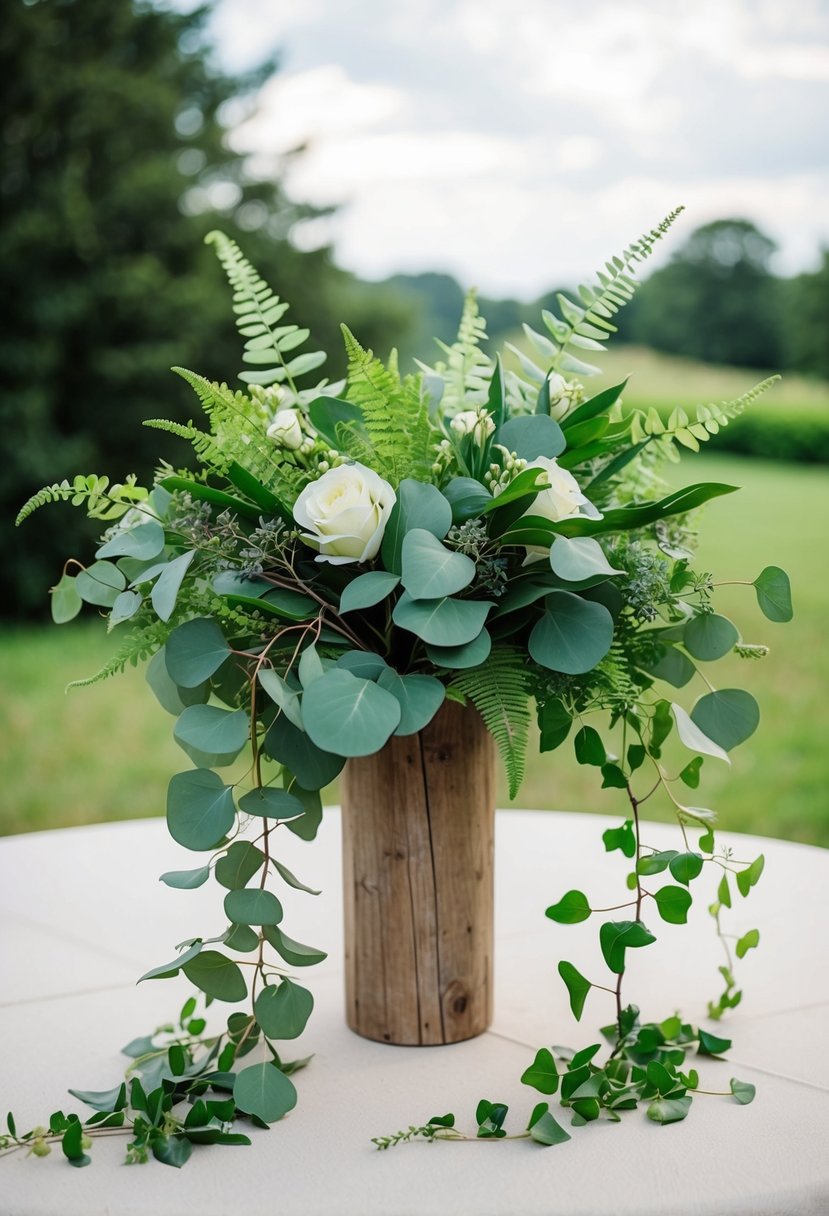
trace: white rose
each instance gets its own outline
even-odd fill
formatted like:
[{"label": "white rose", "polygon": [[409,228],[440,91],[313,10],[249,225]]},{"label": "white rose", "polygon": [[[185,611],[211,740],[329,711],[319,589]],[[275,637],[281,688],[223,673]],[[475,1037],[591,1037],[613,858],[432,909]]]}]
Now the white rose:
[{"label": "white rose", "polygon": [[[549,487],[540,491],[525,515],[538,516],[556,522],[569,517],[580,516],[595,519],[602,519],[602,514],[582,492],[576,480],[570,472],[560,467],[555,458],[540,457],[528,463],[527,468],[539,468],[544,470]],[[547,557],[550,547],[526,546],[526,563],[538,557]]]},{"label": "white rose", "polygon": [[267,430],[267,436],[286,449],[293,450],[299,449],[303,443],[305,437],[302,430],[298,411],[293,408],[287,408],[277,411],[271,424]]},{"label": "white rose", "polygon": [[358,463],[334,467],[304,488],[294,505],[293,512],[295,519],[303,530],[302,539],[320,552],[316,560],[340,564],[366,561],[374,557],[379,550],[387,520],[397,498],[390,484],[373,471]]},{"label": "white rose", "polygon": [[470,435],[477,443],[481,444],[495,431],[495,424],[489,412],[484,409],[461,411],[450,420],[450,428],[460,437]]}]

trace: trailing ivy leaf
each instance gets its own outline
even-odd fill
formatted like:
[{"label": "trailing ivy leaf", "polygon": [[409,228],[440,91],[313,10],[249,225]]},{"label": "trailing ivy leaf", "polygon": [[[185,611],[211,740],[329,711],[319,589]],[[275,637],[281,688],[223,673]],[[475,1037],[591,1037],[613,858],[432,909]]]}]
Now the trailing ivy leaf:
[{"label": "trailing ivy leaf", "polygon": [[216,861],[215,876],[218,883],[229,890],[243,889],[259,870],[265,861],[265,854],[249,841],[234,841],[228,848],[225,854]]},{"label": "trailing ivy leaf", "polygon": [[654,714],[651,720],[651,734],[647,752],[654,758],[658,760],[661,756],[661,747],[672,731],[674,723],[671,713],[672,705],[666,699],[662,699],[656,703]]},{"label": "trailing ivy leaf", "polygon": [[619,849],[626,858],[632,858],[636,852],[636,840],[632,820],[626,820],[620,827],[608,829],[602,834],[605,850],[609,852]]},{"label": "trailing ivy leaf", "polygon": [[542,1048],[537,1051],[534,1061],[521,1076],[521,1082],[545,1094],[552,1095],[557,1091],[559,1083],[558,1073],[553,1055],[547,1048]]},{"label": "trailing ivy leaf", "polygon": [[558,965],[558,972],[568,990],[571,1010],[576,1021],[580,1021],[583,1011],[586,997],[592,985],[573,965],[565,960],[561,960]]},{"label": "trailing ivy leaf", "polygon": [[193,984],[214,999],[230,1002],[237,1002],[245,999],[248,990],[242,972],[236,963],[217,951],[205,950],[183,967],[184,973]]},{"label": "trailing ivy leaf", "polygon": [[557,699],[551,699],[538,706],[538,722],[540,733],[540,752],[545,752],[554,750],[564,742],[572,726],[573,719],[570,713],[561,701]]},{"label": "trailing ivy leaf", "polygon": [[270,1039],[295,1039],[302,1033],[313,1010],[314,1002],[313,996],[306,988],[284,978],[278,985],[267,984],[258,995],[254,1005],[254,1010],[257,1021],[266,1037]]},{"label": "trailing ivy leaf", "polygon": [[233,1098],[239,1109],[260,1119],[265,1123],[274,1123],[295,1107],[297,1099],[296,1089],[291,1081],[272,1062],[250,1065],[236,1075],[233,1085]]},{"label": "trailing ivy leaf", "polygon": [[647,1111],[647,1117],[655,1122],[665,1125],[685,1119],[690,1109],[692,1098],[689,1094],[679,1098],[657,1098],[649,1104]]},{"label": "trailing ivy leaf", "polygon": [[732,1041],[715,1035],[710,1032],[700,1029],[698,1043],[698,1054],[704,1056],[711,1056],[718,1057],[731,1048]]},{"label": "trailing ivy leaf", "polygon": [[448,1128],[453,1128],[455,1125],[455,1117],[453,1113],[448,1113],[442,1116],[432,1116],[427,1122],[427,1126],[436,1126]]},{"label": "trailing ivy leaf", "polygon": [[787,574],[780,567],[770,566],[764,569],[754,581],[754,585],[760,610],[770,621],[783,623],[792,620],[793,613],[790,584]]},{"label": "trailing ivy leaf", "polygon": [[689,891],[682,887],[668,885],[652,893],[660,915],[665,922],[673,924],[687,924],[687,913],[693,901]]},{"label": "trailing ivy leaf", "polygon": [[743,897],[747,897],[751,888],[756,885],[759,880],[764,868],[764,855],[761,854],[746,868],[736,873],[735,877],[738,889]]},{"label": "trailing ivy leaf", "polygon": [[531,1137],[535,1142],[545,1146],[554,1146],[565,1142],[571,1139],[570,1135],[555,1119],[547,1109],[546,1111],[538,1116],[528,1129]]},{"label": "trailing ivy leaf", "polygon": [[197,888],[204,884],[210,876],[210,865],[189,870],[166,872],[158,879],[171,888],[187,890]]},{"label": "trailing ivy leaf", "polygon": [[623,771],[616,763],[607,763],[602,765],[601,770],[603,779],[601,788],[627,789],[627,780]]},{"label": "trailing ivy leaf", "polygon": [[662,872],[667,869],[670,862],[677,855],[676,851],[668,850],[640,857],[637,868],[639,874],[645,876],[653,875]]},{"label": "trailing ivy leaf", "polygon": [[728,880],[727,874],[723,873],[720,882],[718,886],[717,897],[718,902],[723,906],[728,908],[732,907],[731,895]]},{"label": "trailing ivy leaf", "polygon": [[703,866],[703,859],[699,854],[688,852],[683,852],[670,859],[669,866],[670,872],[676,880],[686,886],[701,873]]},{"label": "trailing ivy leaf", "polygon": [[545,915],[557,923],[566,924],[576,924],[588,919],[591,914],[591,908],[585,895],[580,890],[571,890],[564,895],[558,903],[547,908]]},{"label": "trailing ivy leaf", "polygon": [[84,1133],[82,1125],[77,1119],[73,1119],[68,1125],[63,1135],[61,1143],[62,1150],[65,1156],[73,1166],[82,1167],[90,1164],[90,1159],[83,1150],[82,1143]]},{"label": "trailing ivy leaf", "polygon": [[731,1078],[729,1083],[731,1091],[735,1099],[739,1104],[744,1105],[750,1104],[753,1101],[756,1094],[756,1088],[753,1084],[740,1081],[735,1078]]},{"label": "trailing ivy leaf", "polygon": [[574,737],[574,747],[576,759],[579,764],[600,767],[606,763],[606,752],[599,733],[593,727],[583,726]]},{"label": "trailing ivy leaf", "polygon": [[759,708],[754,698],[748,692],[738,689],[726,689],[705,694],[692,709],[691,718],[703,733],[726,751],[730,751],[753,734],[759,722]]},{"label": "trailing ivy leaf", "polygon": [[744,958],[749,949],[758,947],[760,936],[758,929],[751,929],[739,938],[735,947],[735,953],[739,959]]},{"label": "trailing ivy leaf", "polygon": [[700,780],[700,772],[703,762],[703,757],[697,756],[688,763],[679,773],[679,777],[687,787],[694,789],[698,788]]},{"label": "trailing ivy leaf", "polygon": [[621,921],[619,922],[605,922],[600,929],[600,944],[603,956],[610,970],[617,974],[621,973],[625,966],[625,949],[648,946],[657,939],[640,921]]}]

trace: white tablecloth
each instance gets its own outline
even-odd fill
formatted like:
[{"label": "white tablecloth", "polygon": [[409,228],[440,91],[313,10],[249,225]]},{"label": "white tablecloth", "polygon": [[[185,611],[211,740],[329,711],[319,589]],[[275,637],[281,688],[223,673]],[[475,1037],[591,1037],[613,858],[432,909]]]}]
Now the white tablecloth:
[{"label": "white tablecloth", "polygon": [[[603,970],[594,921],[566,928],[544,918],[545,907],[576,885],[599,906],[620,903],[628,864],[619,853],[604,856],[600,832],[619,819],[538,812],[499,811],[496,840],[496,1006],[492,1032],[449,1048],[397,1048],[361,1040],[346,1029],[342,1015],[340,823],[333,809],[311,845],[284,832],[282,856],[303,881],[324,891],[318,899],[291,890],[285,897],[287,933],[329,951],[329,960],[301,977],[315,991],[316,1011],[294,1051],[315,1059],[297,1078],[299,1107],[267,1133],[254,1131],[252,1148],[199,1148],[181,1172],[157,1164],[123,1169],[125,1138],[97,1141],[89,1169],[72,1170],[57,1147],[45,1161],[19,1154],[0,1160],[0,1213],[4,1216],[273,1216],[712,1216],[825,1216],[829,1211],[829,1033],[828,930],[829,851],[732,835],[736,857],[767,856],[761,884],[729,914],[729,932],[760,927],[762,944],[738,966],[745,1003],[715,1029],[735,1040],[727,1062],[700,1060],[704,1088],[727,1089],[731,1075],[757,1085],[757,1099],[746,1108],[726,1099],[697,1097],[687,1121],[662,1128],[634,1111],[619,1126],[603,1122],[574,1129],[571,1143],[546,1150],[528,1142],[416,1143],[379,1154],[369,1140],[451,1109],[470,1131],[478,1098],[509,1102],[515,1130],[539,1096],[518,1081],[538,1046],[596,1042],[595,1027],[613,1020],[612,1000],[592,991],[580,1026],[573,1023],[555,965],[563,956],[597,979]],[[184,978],[134,985],[139,973],[174,956],[174,942],[224,930],[220,893],[215,884],[182,893],[158,884],[160,872],[196,863],[168,837],[163,821],[150,820],[34,834],[0,840],[0,1108],[14,1110],[21,1131],[58,1109],[92,1113],[65,1093],[67,1088],[108,1089],[124,1071],[119,1046],[174,1016],[190,989]],[[643,1019],[661,1019],[678,1009],[695,1024],[718,989],[721,952],[705,910],[715,879],[698,879],[689,927],[653,922],[659,944],[630,954],[624,998],[641,1005]],[[658,847],[676,847],[676,828],[648,824],[644,839]],[[570,1117],[552,1102],[552,1110],[567,1127]]]}]

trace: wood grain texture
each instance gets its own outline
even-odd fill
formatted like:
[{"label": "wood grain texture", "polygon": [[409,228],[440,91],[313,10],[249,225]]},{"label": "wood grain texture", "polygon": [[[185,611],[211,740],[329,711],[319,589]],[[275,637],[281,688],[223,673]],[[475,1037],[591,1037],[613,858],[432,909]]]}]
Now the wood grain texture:
[{"label": "wood grain texture", "polygon": [[377,755],[349,760],[342,778],[346,1000],[348,1026],[363,1037],[401,1045],[432,1045],[455,1042],[483,1033],[492,1020],[494,744],[475,708],[447,700],[431,723],[420,734],[392,739]]}]

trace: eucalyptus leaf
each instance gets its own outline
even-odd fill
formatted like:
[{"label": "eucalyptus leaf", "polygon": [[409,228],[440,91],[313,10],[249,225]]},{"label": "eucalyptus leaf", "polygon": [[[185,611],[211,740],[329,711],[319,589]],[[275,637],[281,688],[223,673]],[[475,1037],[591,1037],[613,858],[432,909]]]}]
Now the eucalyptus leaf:
[{"label": "eucalyptus leaf", "polygon": [[552,569],[558,577],[571,582],[590,578],[594,576],[609,576],[625,573],[620,569],[612,567],[598,541],[590,537],[557,537],[550,550],[550,561]]},{"label": "eucalyptus leaf", "polygon": [[433,676],[416,674],[401,676],[387,667],[378,678],[377,684],[395,697],[400,707],[400,721],[394,733],[398,736],[404,736],[416,733],[422,729],[431,721],[445,699],[445,686]]},{"label": "eucalyptus leaf", "polygon": [[308,946],[294,940],[276,926],[264,926],[263,931],[269,943],[291,967],[300,967],[314,965],[322,961],[327,957],[327,953],[314,947]]},{"label": "eucalyptus leaf", "polygon": [[300,704],[300,697],[275,670],[268,668],[260,668],[258,675],[259,682],[268,695],[285,715],[290,723],[298,729],[302,731],[302,724]]},{"label": "eucalyptus leaf", "polygon": [[160,881],[171,888],[187,890],[197,888],[203,885],[209,877],[210,871],[210,866],[204,866],[196,869],[166,872],[160,876]]},{"label": "eucalyptus leaf", "polygon": [[729,765],[730,760],[725,749],[707,735],[687,713],[681,706],[671,703],[671,709],[676,723],[679,736],[684,746],[693,752],[700,753],[724,760]]},{"label": "eucalyptus leaf", "polygon": [[188,979],[208,996],[214,999],[234,1003],[244,1000],[247,995],[247,987],[241,970],[237,964],[218,951],[205,950],[184,965],[183,970]]},{"label": "eucalyptus leaf", "polygon": [[[333,781],[344,766],[344,758],[316,746],[305,732],[296,728],[283,713],[276,718],[266,734],[263,746],[266,754],[289,768],[303,789],[311,791],[319,790]],[[290,824],[291,831],[296,829]]]},{"label": "eucalyptus leaf", "polygon": [[143,561],[155,558],[162,552],[165,542],[164,529],[160,523],[154,520],[149,520],[131,528],[117,531],[114,536],[97,550],[96,558],[101,559],[122,556],[127,556]]},{"label": "eucalyptus leaf", "polygon": [[560,455],[566,447],[566,441],[560,425],[547,414],[517,415],[503,423],[496,433],[494,442],[513,452],[521,459],[531,462],[540,457],[551,458]]},{"label": "eucalyptus leaf", "polygon": [[459,646],[442,647],[426,644],[426,653],[432,663],[439,667],[444,667],[450,670],[461,670],[479,666],[485,662],[491,652],[492,638],[485,627],[472,641]]},{"label": "eucalyptus leaf", "polygon": [[274,1123],[295,1107],[297,1100],[296,1090],[292,1082],[271,1061],[246,1067],[236,1075],[233,1085],[233,1099],[239,1109],[258,1118],[265,1123]]},{"label": "eucalyptus leaf", "polygon": [[122,572],[112,563],[105,561],[96,561],[93,565],[79,573],[75,578],[75,589],[83,601],[96,606],[112,608],[121,592],[126,588],[126,580]]},{"label": "eucalyptus leaf", "polygon": [[341,595],[339,608],[340,614],[369,608],[387,599],[401,581],[399,575],[380,571],[370,571],[357,577],[347,584]]},{"label": "eucalyptus leaf", "polygon": [[452,524],[452,509],[448,501],[435,486],[404,477],[398,488],[397,499],[385,527],[381,548],[381,557],[385,569],[391,573],[402,575],[402,547],[405,534],[412,528],[424,529],[439,539],[445,537]]},{"label": "eucalyptus leaf", "polygon": [[224,901],[224,910],[229,920],[235,924],[260,926],[278,924],[283,916],[282,905],[273,893],[264,889],[254,888],[242,888],[228,891]]},{"label": "eucalyptus leaf", "polygon": [[447,647],[461,646],[472,641],[479,635],[484,626],[491,603],[475,600],[461,600],[448,597],[432,600],[415,600],[407,593],[403,593],[393,612],[393,619],[398,626],[411,632],[429,644]]},{"label": "eucalyptus leaf", "polygon": [[51,613],[53,621],[58,624],[67,623],[76,617],[81,610],[83,601],[77,589],[75,577],[64,572],[58,583],[51,591]]},{"label": "eucalyptus leaf", "polygon": [[227,889],[232,890],[244,888],[247,884],[261,868],[265,861],[265,854],[250,841],[235,841],[229,845],[225,854],[216,861],[215,874],[216,881]]},{"label": "eucalyptus leaf", "polygon": [[168,673],[175,684],[183,688],[195,688],[216,672],[229,655],[230,649],[217,623],[209,618],[195,618],[177,627],[170,635],[165,644],[165,656]]},{"label": "eucalyptus leaf", "polygon": [[753,583],[761,611],[770,621],[782,623],[790,621],[793,616],[790,582],[787,574],[780,567],[770,566],[765,568]]},{"label": "eucalyptus leaf", "polygon": [[754,698],[748,692],[738,689],[725,689],[709,693],[698,700],[691,712],[692,721],[706,736],[728,752],[754,734],[759,722],[759,708]]},{"label": "eucalyptus leaf", "polygon": [[155,582],[151,592],[151,602],[159,618],[163,621],[168,621],[173,613],[181,585],[192,561],[196,555],[195,551],[189,551],[177,557],[166,565]]},{"label": "eucalyptus leaf", "polygon": [[303,695],[302,706],[303,723],[310,738],[317,746],[327,748],[344,757],[371,755],[380,749],[401,722],[401,707],[396,697],[371,681],[360,678],[343,669],[332,669],[310,686]]},{"label": "eucalyptus leaf", "polygon": [[306,988],[284,978],[278,986],[270,984],[263,988],[256,998],[254,1010],[257,1021],[266,1037],[270,1039],[295,1039],[302,1033],[313,1010],[314,1002],[313,996]]},{"label": "eucalyptus leaf", "polygon": [[169,783],[167,801],[167,824],[171,835],[177,842],[194,851],[205,851],[214,848],[232,827],[235,821],[235,810],[231,787],[225,785],[217,774],[207,769],[195,769],[174,775]]},{"label": "eucalyptus leaf", "polygon": [[249,738],[249,715],[243,710],[232,711],[206,704],[185,707],[174,728],[174,739],[198,762],[201,757],[211,757],[211,763],[205,767],[219,767],[232,763]]},{"label": "eucalyptus leaf", "polygon": [[728,618],[712,612],[699,614],[690,620],[684,629],[684,643],[689,652],[696,658],[703,661],[713,661],[723,657],[731,651],[740,637],[736,628]]},{"label": "eucalyptus leaf", "polygon": [[586,600],[570,592],[555,591],[546,596],[544,616],[533,627],[528,643],[530,655],[542,666],[554,671],[569,674],[582,674],[592,670],[609,651],[613,638],[613,621],[611,615],[603,605]]},{"label": "eucalyptus leaf", "polygon": [[251,790],[239,799],[238,808],[241,813],[277,820],[285,820],[294,819],[305,813],[305,807],[299,799],[284,789],[267,786]]},{"label": "eucalyptus leaf", "polygon": [[140,977],[138,983],[155,978],[169,978],[178,974],[179,970],[184,967],[198,956],[202,950],[202,941],[199,939],[175,959],[168,963],[157,966],[153,968]]},{"label": "eucalyptus leaf", "polygon": [[421,528],[412,528],[404,537],[401,550],[402,572],[401,583],[413,600],[432,600],[453,595],[468,586],[475,577],[476,571],[475,563],[464,554],[448,549],[430,532]]}]

